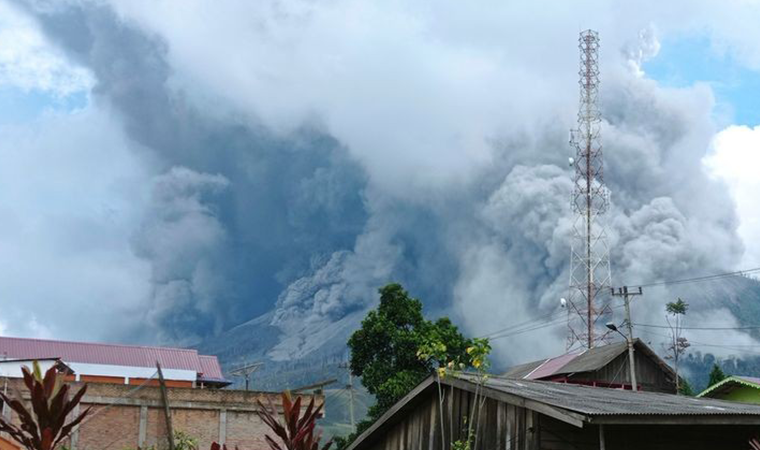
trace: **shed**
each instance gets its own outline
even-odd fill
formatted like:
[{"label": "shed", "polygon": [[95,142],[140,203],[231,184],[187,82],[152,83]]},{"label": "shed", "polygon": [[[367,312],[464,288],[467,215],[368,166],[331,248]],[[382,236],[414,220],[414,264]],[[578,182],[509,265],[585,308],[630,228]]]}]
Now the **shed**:
[{"label": "shed", "polygon": [[467,420],[476,410],[476,392],[485,399],[479,420],[469,420],[477,429],[477,439],[472,448],[476,450],[603,449],[694,450],[747,448],[748,439],[756,435],[760,425],[760,406],[652,392],[635,392],[619,389],[605,389],[581,385],[492,377],[480,384],[472,374],[444,377],[439,388],[434,375],[428,378],[398,402],[349,446],[347,450],[426,450],[449,449],[453,441],[464,439],[467,434]]},{"label": "shed", "polygon": [[[598,387],[606,387],[632,389],[626,342],[618,342],[524,364],[514,367],[505,373],[505,377],[532,380],[539,380],[588,385]],[[668,393],[676,393],[676,375],[669,365],[644,343],[637,338],[634,342],[635,366],[639,390]]]},{"label": "shed", "polygon": [[745,376],[731,376],[709,387],[698,395],[698,397],[719,399],[738,402],[760,404],[760,378],[749,377]]}]

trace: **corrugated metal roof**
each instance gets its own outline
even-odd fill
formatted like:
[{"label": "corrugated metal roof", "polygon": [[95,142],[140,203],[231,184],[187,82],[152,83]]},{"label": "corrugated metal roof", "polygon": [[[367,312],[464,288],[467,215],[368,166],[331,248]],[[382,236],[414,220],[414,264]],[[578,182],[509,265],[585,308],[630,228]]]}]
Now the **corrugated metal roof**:
[{"label": "corrugated metal roof", "polygon": [[571,373],[593,371],[600,369],[617,357],[627,351],[627,342],[619,342],[606,345],[594,347],[578,355],[555,373],[561,373],[566,374]]},{"label": "corrugated metal roof", "polygon": [[535,361],[522,364],[511,368],[502,376],[513,378],[524,378],[549,359],[542,359],[544,360]]},{"label": "corrugated metal roof", "polygon": [[216,356],[199,355],[199,358],[202,370],[201,371],[201,380],[211,380],[215,381],[224,380],[224,376]]},{"label": "corrugated metal roof", "polygon": [[[582,352],[563,355],[556,357],[524,364],[511,369],[504,374],[504,377],[536,380],[545,379],[552,376],[595,371],[600,369],[622,354],[627,351],[627,342],[618,342],[592,348]],[[640,351],[649,357],[665,371],[674,376],[671,368],[665,363],[647,346],[641,340],[635,339],[635,351]]]},{"label": "corrugated metal roof", "polygon": [[[747,404],[710,399],[651,392],[636,392],[625,390],[592,387],[573,384],[513,379],[501,377],[490,377],[486,382],[486,386],[493,389],[589,416],[628,415],[659,415],[663,416],[682,415],[753,415],[760,416],[760,405]],[[474,375],[460,375],[459,378],[471,382],[475,380]]]},{"label": "corrugated metal roof", "polygon": [[68,363],[79,363],[142,367],[155,367],[157,360],[164,369],[192,370],[199,374],[208,374],[209,379],[225,380],[216,357],[199,355],[197,350],[165,347],[155,347],[45,340],[7,337],[0,337],[0,357],[15,359],[36,359],[59,358]]},{"label": "corrugated metal roof", "polygon": [[568,354],[549,359],[539,366],[533,371],[522,378],[534,380],[545,378],[555,374],[572,361],[573,361],[580,356],[576,353],[574,354]]}]

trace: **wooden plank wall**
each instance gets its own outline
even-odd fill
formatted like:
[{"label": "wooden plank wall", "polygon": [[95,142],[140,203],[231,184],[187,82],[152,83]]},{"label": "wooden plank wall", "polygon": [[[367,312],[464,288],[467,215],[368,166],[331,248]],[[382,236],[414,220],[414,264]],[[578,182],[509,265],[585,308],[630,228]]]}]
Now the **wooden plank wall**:
[{"label": "wooden plank wall", "polygon": [[[661,367],[655,363],[648,357],[640,352],[635,352],[635,361],[637,373],[637,381],[643,390],[655,392],[675,393],[675,384],[667,378]],[[587,372],[579,373],[573,376],[574,379],[583,380],[591,380],[602,381],[610,383],[622,383],[631,384],[627,352],[620,355],[602,368],[594,372]]]},{"label": "wooden plank wall", "polygon": [[539,430],[539,414],[530,410],[489,399],[485,399],[477,421],[478,405],[475,394],[456,388],[444,387],[442,391],[443,397],[443,432],[441,432],[441,409],[437,390],[423,400],[414,408],[403,415],[403,419],[394,425],[369,448],[373,450],[450,450],[452,441],[465,440],[468,432],[468,423],[473,423],[478,428],[475,449],[502,450],[539,450],[540,435]]}]

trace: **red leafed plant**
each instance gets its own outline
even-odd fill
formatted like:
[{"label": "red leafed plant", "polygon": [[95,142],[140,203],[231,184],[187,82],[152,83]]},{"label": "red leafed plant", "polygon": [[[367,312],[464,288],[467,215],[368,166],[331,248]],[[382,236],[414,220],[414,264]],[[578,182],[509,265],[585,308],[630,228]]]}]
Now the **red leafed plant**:
[{"label": "red leafed plant", "polygon": [[33,373],[26,367],[22,368],[24,382],[30,393],[32,410],[28,411],[20,394],[10,397],[0,391],[0,398],[18,415],[21,425],[17,426],[0,417],[0,431],[6,432],[28,450],[52,450],[73,431],[74,427],[80,423],[89,413],[89,408],[66,424],[66,418],[80,402],[86,391],[86,385],[71,398],[69,396],[69,386],[64,383],[64,376],[58,373],[55,367],[51,367],[43,376],[36,360],[33,365]]},{"label": "red leafed plant", "polygon": [[[216,442],[213,442],[211,445],[210,450],[228,450],[228,448],[225,443],[221,445]],[[239,450],[237,449],[239,448],[235,447],[236,450]]]},{"label": "red leafed plant", "polygon": [[[317,419],[323,406],[315,407],[314,397],[312,399],[301,417],[301,399],[300,395],[293,403],[289,392],[284,392],[282,396],[283,416],[283,424],[277,419],[278,413],[271,401],[268,409],[258,400],[259,409],[258,415],[265,423],[280,439],[284,445],[284,449],[270,436],[266,434],[265,439],[272,450],[319,450],[319,442],[321,438],[321,431],[315,431]],[[328,450],[332,443],[331,439],[320,450]]]}]

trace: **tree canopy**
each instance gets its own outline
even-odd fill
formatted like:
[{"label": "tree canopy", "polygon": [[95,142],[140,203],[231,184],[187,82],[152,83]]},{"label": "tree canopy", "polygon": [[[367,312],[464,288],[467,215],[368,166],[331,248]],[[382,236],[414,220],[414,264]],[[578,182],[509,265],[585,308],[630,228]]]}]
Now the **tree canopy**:
[{"label": "tree canopy", "polygon": [[[351,353],[350,367],[353,374],[360,377],[365,388],[376,397],[377,402],[368,412],[370,419],[375,420],[399,399],[405,395],[438,367],[452,361],[461,362],[466,367],[471,367],[471,359],[466,351],[474,342],[464,337],[447,317],[443,317],[433,322],[425,319],[422,313],[422,302],[410,296],[399,283],[391,283],[379,289],[380,303],[377,309],[370,311],[363,321],[360,329],[353,333],[348,342]],[[425,359],[419,358],[419,349],[435,341],[443,351],[435,358]]]},{"label": "tree canopy", "polygon": [[714,363],[711,371],[709,375],[708,387],[716,384],[724,380],[727,376],[718,364]]}]

